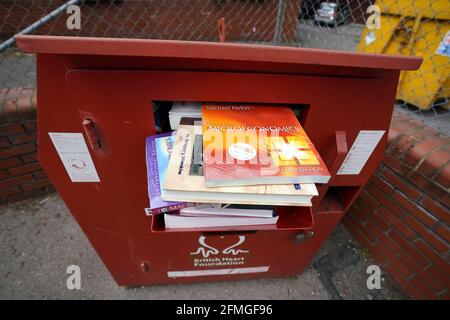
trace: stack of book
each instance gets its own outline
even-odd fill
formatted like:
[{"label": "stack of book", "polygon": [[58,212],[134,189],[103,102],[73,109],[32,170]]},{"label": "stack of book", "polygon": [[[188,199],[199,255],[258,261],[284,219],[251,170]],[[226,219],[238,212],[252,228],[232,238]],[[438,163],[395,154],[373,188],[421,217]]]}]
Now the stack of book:
[{"label": "stack of book", "polygon": [[147,138],[146,149],[150,207],[152,214],[164,214],[165,228],[200,228],[273,224],[277,222],[276,206],[311,206],[311,198],[318,195],[315,183],[328,183],[330,175],[318,153],[291,109],[285,106],[270,106],[264,105],[203,103],[201,107],[201,117],[191,117],[192,112],[185,115],[181,114],[176,132],[161,134]]}]

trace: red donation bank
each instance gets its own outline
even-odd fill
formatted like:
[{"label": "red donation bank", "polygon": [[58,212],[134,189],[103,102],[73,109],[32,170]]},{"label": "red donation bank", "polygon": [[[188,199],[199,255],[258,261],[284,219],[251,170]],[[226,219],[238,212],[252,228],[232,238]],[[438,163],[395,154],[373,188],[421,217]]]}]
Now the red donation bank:
[{"label": "red donation bank", "polygon": [[[421,62],[420,58],[364,54],[296,48],[233,44],[172,41],[35,36],[17,36],[17,42],[22,51],[37,54],[38,154],[40,163],[118,285],[136,285],[244,279],[294,275],[303,271],[338,223],[379,164],[384,154],[400,70],[417,70]],[[149,204],[145,155],[145,139],[156,132],[153,106],[153,101],[231,102],[296,106],[300,108],[299,120],[324,161],[331,175],[329,182],[318,186],[319,195],[313,198],[313,207],[279,207],[277,225],[203,230],[166,230],[160,217],[145,214]],[[70,142],[84,162],[89,163],[92,180],[87,183],[65,167],[73,150],[51,140],[71,136]]]}]

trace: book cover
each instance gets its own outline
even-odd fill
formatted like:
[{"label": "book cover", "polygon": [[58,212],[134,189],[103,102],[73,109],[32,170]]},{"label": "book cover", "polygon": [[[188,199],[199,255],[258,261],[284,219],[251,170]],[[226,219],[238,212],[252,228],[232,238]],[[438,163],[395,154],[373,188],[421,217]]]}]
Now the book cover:
[{"label": "book cover", "polygon": [[275,216],[267,218],[255,217],[221,217],[211,217],[213,216],[202,217],[184,216],[177,214],[165,214],[164,216],[165,228],[168,229],[203,228],[226,227],[244,226],[265,225],[272,225],[277,223],[279,217]]},{"label": "book cover", "polygon": [[148,191],[150,202],[150,209],[152,214],[168,212],[191,206],[195,204],[182,202],[164,201],[161,197],[163,191],[161,187],[164,182],[170,157],[175,140],[175,135],[171,132],[169,133],[165,133],[149,137],[146,140],[146,157],[147,171]]},{"label": "book cover", "polygon": [[165,181],[163,185],[164,193],[161,197],[167,201],[182,201],[204,203],[226,203],[260,205],[274,205],[311,206],[311,198],[318,194],[314,184],[259,185],[209,188],[205,186],[205,180],[203,172],[203,149],[202,128],[201,124],[187,123],[184,117],[177,132],[176,139],[169,164]]},{"label": "book cover", "polygon": [[320,156],[291,109],[284,106],[274,106],[242,104],[220,104],[208,103],[202,105],[203,140],[204,154],[204,167],[206,187],[217,187],[245,185],[268,184],[304,183],[327,183],[331,176]]}]

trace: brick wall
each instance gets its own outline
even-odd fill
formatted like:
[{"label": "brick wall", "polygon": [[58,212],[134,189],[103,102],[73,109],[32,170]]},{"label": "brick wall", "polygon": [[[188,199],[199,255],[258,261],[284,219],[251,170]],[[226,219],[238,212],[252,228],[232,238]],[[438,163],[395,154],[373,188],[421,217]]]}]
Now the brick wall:
[{"label": "brick wall", "polygon": [[438,131],[401,113],[395,113],[389,134],[389,145],[382,163],[342,222],[351,232],[369,251],[380,264],[400,285],[413,299],[450,299],[450,268],[449,264],[450,220],[449,208],[450,204],[450,138],[440,136]]},{"label": "brick wall", "polygon": [[36,119],[35,107],[36,105],[34,88],[16,88],[12,89],[4,89],[0,90],[0,204],[17,201],[55,191],[53,187],[38,163],[36,155],[37,146],[36,139]]}]

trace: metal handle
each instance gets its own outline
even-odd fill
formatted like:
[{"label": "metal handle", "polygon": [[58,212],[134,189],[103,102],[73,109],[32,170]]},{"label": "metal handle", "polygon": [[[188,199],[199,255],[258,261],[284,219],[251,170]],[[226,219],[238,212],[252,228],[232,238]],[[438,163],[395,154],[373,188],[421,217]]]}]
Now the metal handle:
[{"label": "metal handle", "polygon": [[82,125],[89,143],[93,149],[97,149],[100,148],[100,140],[96,129],[95,128],[94,122],[90,119],[84,118],[82,122]]}]

